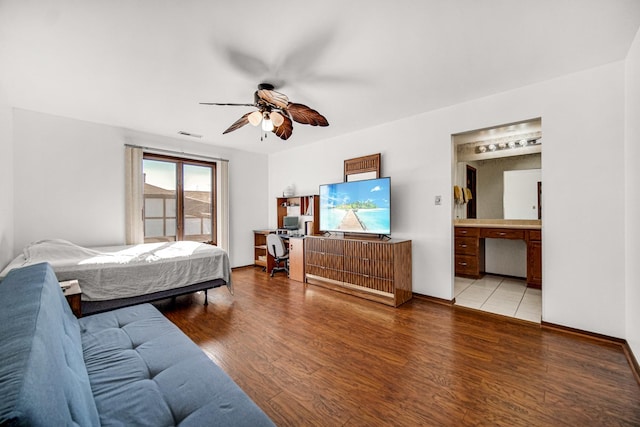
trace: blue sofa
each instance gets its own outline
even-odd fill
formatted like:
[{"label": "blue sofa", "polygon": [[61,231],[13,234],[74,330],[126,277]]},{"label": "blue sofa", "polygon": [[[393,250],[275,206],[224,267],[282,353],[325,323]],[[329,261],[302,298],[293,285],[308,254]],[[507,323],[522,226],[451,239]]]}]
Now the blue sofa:
[{"label": "blue sofa", "polygon": [[105,426],[109,425],[188,426],[220,425],[229,426],[273,426],[272,422],[244,392],[185,335],[153,306],[146,304],[116,310],[78,319],[72,314],[50,265],[45,263],[14,270],[0,283],[0,426]]}]

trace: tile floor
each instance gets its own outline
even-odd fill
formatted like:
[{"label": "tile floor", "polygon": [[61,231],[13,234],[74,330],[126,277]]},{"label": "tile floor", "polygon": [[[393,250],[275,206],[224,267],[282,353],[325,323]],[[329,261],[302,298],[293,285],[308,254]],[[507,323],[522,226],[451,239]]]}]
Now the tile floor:
[{"label": "tile floor", "polygon": [[462,306],[539,323],[541,322],[541,290],[537,289],[527,288],[525,280],[490,275],[486,275],[478,280],[455,277],[455,292],[456,305]]}]

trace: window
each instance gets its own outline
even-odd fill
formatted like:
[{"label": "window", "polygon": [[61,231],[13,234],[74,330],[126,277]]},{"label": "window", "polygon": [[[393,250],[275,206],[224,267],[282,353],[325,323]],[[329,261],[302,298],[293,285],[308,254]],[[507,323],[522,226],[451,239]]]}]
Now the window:
[{"label": "window", "polygon": [[188,240],[217,244],[216,233],[216,199],[215,195],[216,163],[184,159],[154,154],[145,153],[143,157],[144,197],[143,209],[144,227],[144,242],[153,242]]}]

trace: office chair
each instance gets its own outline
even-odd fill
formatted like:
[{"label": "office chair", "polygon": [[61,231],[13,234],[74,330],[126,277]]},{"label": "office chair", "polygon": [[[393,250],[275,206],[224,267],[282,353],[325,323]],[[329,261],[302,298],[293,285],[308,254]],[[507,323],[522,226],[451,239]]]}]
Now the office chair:
[{"label": "office chair", "polygon": [[[276,263],[275,267],[271,271],[270,275],[272,278],[276,271],[284,271],[289,275],[289,267],[288,263],[289,257],[289,253],[287,245],[285,245],[283,239],[279,235],[275,234],[267,234],[267,248],[270,255],[274,258]],[[281,262],[283,262],[283,266],[279,266]]]}]

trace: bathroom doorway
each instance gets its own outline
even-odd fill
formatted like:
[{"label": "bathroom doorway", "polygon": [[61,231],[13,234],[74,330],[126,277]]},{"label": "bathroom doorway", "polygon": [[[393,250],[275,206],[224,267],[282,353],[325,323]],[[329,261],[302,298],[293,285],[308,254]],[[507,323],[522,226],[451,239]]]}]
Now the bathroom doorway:
[{"label": "bathroom doorway", "polygon": [[[454,158],[454,187],[454,194],[463,195],[455,200],[452,217],[454,228],[453,238],[455,274],[453,286],[453,294],[457,305],[540,323],[542,307],[541,259],[542,235],[542,137],[541,118],[459,133],[452,135]],[[538,175],[533,188],[520,191],[505,197],[505,181],[510,175]],[[466,227],[474,237],[462,236],[459,232]],[[532,193],[536,200],[532,201],[527,195]],[[541,269],[532,273],[532,267]],[[520,197],[523,205],[518,205]],[[525,214],[522,218],[514,216]]]}]

